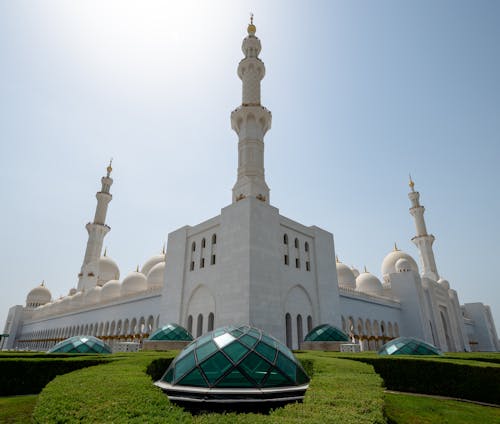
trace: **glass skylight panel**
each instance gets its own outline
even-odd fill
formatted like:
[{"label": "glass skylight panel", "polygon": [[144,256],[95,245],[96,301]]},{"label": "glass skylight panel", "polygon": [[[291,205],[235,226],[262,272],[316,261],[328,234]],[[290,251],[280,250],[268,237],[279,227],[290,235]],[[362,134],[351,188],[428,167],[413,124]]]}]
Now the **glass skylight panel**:
[{"label": "glass skylight panel", "polygon": [[213,339],[214,341],[220,349],[221,349],[235,340],[237,340],[231,334],[226,332],[226,333],[223,334]]}]

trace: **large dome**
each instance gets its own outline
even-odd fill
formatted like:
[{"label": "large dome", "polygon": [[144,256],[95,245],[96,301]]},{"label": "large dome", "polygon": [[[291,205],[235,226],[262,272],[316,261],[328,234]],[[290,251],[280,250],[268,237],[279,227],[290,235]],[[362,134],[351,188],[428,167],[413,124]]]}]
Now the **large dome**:
[{"label": "large dome", "polygon": [[114,280],[119,280],[120,276],[120,272],[118,266],[114,260],[105,255],[100,258],[98,264],[98,280],[97,284],[102,287],[107,281]]},{"label": "large dome", "polygon": [[102,288],[99,286],[95,286],[88,290],[85,295],[85,303],[90,305],[98,303],[101,299],[101,294]]},{"label": "large dome", "polygon": [[192,335],[184,328],[182,326],[175,324],[167,324],[154,332],[147,340],[155,340],[178,341],[192,341],[193,339]]},{"label": "large dome", "polygon": [[49,303],[51,300],[51,294],[49,290],[45,286],[43,281],[40,285],[32,289],[28,294],[26,300],[26,306],[31,307],[37,307]]},{"label": "large dome", "polygon": [[418,273],[418,265],[412,257],[406,253],[396,248],[387,255],[382,262],[381,271],[382,276],[387,282],[389,274],[395,273],[397,272],[396,267],[396,262],[400,259],[404,258],[404,259],[408,260],[411,266],[412,270]]},{"label": "large dome", "polygon": [[349,338],[343,331],[329,324],[323,324],[314,328],[308,333],[304,339],[304,341],[313,341],[311,342],[320,341],[343,341],[348,342]]},{"label": "large dome", "polygon": [[201,337],[189,344],[173,361],[160,381],[154,383],[167,393],[170,399],[175,401],[214,402],[285,402],[301,400],[308,386],[309,378],[291,351],[280,342],[258,329],[247,326],[230,326],[220,328]]},{"label": "large dome", "polygon": [[123,279],[121,286],[121,296],[136,293],[147,290],[148,286],[146,277],[141,272],[132,271],[128,276]]},{"label": "large dome", "polygon": [[165,255],[166,254],[163,253],[156,255],[153,256],[145,262],[141,269],[141,273],[145,275],[149,275],[148,274],[153,267],[159,263],[164,262],[165,262]]},{"label": "large dome", "polygon": [[64,340],[57,344],[51,349],[47,353],[92,353],[105,354],[112,353],[111,348],[105,343],[96,337],[83,335],[85,336],[75,336]]},{"label": "large dome", "polygon": [[361,292],[368,293],[366,294],[383,295],[383,288],[382,284],[378,278],[372,274],[365,271],[359,275],[356,279],[356,289]]},{"label": "large dome", "polygon": [[110,280],[102,287],[101,294],[101,300],[104,301],[111,300],[119,297],[120,295],[121,289],[121,285],[119,281],[117,280]]},{"label": "large dome", "polygon": [[339,286],[354,288],[356,287],[356,278],[351,268],[341,262],[337,261],[336,266],[338,281]]},{"label": "large dome", "polygon": [[164,283],[165,266],[165,262],[161,262],[152,267],[147,276],[147,282],[148,288],[155,288],[162,287]]},{"label": "large dome", "polygon": [[377,353],[381,355],[405,355],[403,354],[412,355],[443,355],[438,348],[420,339],[409,337],[400,337],[390,341],[383,346]]}]

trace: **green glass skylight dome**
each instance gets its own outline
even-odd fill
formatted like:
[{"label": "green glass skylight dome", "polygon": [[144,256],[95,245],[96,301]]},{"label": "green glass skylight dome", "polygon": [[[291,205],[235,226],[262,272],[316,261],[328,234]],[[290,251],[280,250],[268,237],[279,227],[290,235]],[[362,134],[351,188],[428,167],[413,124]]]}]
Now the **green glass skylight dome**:
[{"label": "green glass skylight dome", "polygon": [[315,341],[339,341],[348,342],[349,338],[344,332],[337,328],[329,324],[322,324],[312,329],[305,337],[304,341],[314,342]]},{"label": "green glass skylight dome", "polygon": [[176,357],[160,380],[154,383],[165,391],[171,400],[184,402],[244,403],[249,402],[285,402],[302,400],[310,379],[291,351],[281,343],[261,330],[247,326],[230,326],[217,329],[197,339],[190,344]]},{"label": "green glass skylight dome", "polygon": [[383,346],[378,352],[378,354],[383,355],[442,355],[439,349],[432,345],[428,343],[416,338],[406,337],[400,337],[390,341]]},{"label": "green glass skylight dome", "polygon": [[105,354],[112,353],[111,348],[105,343],[101,340],[95,337],[91,336],[75,336],[64,340],[57,344],[51,349],[47,353],[92,353]]},{"label": "green glass skylight dome", "polygon": [[192,341],[193,339],[192,335],[184,328],[182,326],[175,324],[167,324],[154,332],[147,340],[172,341]]}]

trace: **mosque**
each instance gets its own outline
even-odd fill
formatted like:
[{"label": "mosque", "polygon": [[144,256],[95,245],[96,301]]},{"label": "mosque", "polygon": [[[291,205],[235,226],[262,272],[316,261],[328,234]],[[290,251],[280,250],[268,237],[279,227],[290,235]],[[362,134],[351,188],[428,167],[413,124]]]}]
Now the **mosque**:
[{"label": "mosque", "polygon": [[412,240],[419,252],[419,264],[408,254],[395,247],[384,259],[381,266],[381,280],[365,270],[361,273],[336,259],[333,234],[316,226],[307,226],[282,215],[270,202],[270,192],[265,180],[264,165],[264,136],[271,127],[272,115],[261,103],[260,84],[266,69],[260,58],[261,44],[252,21],[242,45],[244,56],[236,71],[242,82],[242,104],[231,113],[231,126],[238,136],[238,160],[237,179],[232,191],[232,203],[222,209],[220,214],[195,226],[185,226],[169,233],[166,251],[151,257],[141,268],[121,279],[119,266],[102,250],[104,238],[110,229],[106,222],[107,209],[112,197],[111,163],[102,179],[93,222],[87,224],[88,240],[76,288],[71,288],[66,296],[54,299],[44,282],[27,293],[26,304],[9,308],[1,349],[46,350],[65,338],[77,335],[90,335],[100,338],[112,346],[120,342],[141,341],[161,325],[176,323],[183,326],[196,337],[221,326],[244,324],[262,329],[292,348],[297,348],[311,329],[320,324],[328,323],[343,329],[364,350],[373,350],[397,336],[414,336],[435,345],[443,351],[500,351],[500,345],[489,306],[479,303],[460,304],[458,294],[438,272],[433,251],[434,236],[427,232],[420,196],[410,178],[410,213],[415,223],[416,233]]}]

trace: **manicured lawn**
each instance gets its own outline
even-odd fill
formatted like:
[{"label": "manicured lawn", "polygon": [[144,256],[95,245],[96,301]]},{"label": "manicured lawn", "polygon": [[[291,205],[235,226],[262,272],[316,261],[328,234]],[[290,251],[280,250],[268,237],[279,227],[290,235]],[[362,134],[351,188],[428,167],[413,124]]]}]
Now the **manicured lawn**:
[{"label": "manicured lawn", "polygon": [[20,395],[22,396],[0,397],[0,423],[11,424],[16,423],[20,424],[31,423],[31,416],[37,400],[38,395]]},{"label": "manicured lawn", "polygon": [[484,406],[459,401],[436,399],[409,395],[385,393],[385,412],[389,424],[397,423],[398,424],[469,424],[473,423],[486,424],[500,423],[500,408]]}]

